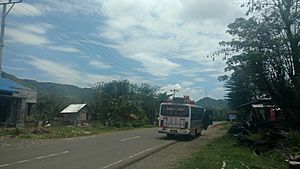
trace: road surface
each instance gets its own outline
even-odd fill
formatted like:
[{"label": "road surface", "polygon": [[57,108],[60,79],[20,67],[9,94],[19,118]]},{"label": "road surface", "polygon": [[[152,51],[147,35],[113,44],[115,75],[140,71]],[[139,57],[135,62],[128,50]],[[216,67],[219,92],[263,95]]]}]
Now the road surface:
[{"label": "road surface", "polygon": [[87,169],[98,168],[102,169],[109,168],[114,168],[125,162],[125,163],[133,159],[143,155],[160,147],[170,144],[176,141],[167,139],[164,135],[158,133],[156,128],[148,128],[146,129],[140,129],[128,131],[117,132],[95,136],[86,137],[82,138],[66,139],[46,144],[28,146],[23,148],[7,150],[5,151],[1,150],[0,155],[0,169],[25,169],[29,168],[36,169]]},{"label": "road surface", "polygon": [[[158,128],[147,128],[145,129],[140,129],[109,133],[101,135],[67,139],[59,139],[52,142],[48,142],[44,144],[30,145],[23,148],[9,149],[0,151],[0,169],[68,169],[104,169],[117,168],[121,166],[124,166],[140,158],[142,158],[158,150],[178,142],[177,140],[171,140],[166,138],[166,136],[157,132]],[[214,135],[212,133],[208,135]]]}]

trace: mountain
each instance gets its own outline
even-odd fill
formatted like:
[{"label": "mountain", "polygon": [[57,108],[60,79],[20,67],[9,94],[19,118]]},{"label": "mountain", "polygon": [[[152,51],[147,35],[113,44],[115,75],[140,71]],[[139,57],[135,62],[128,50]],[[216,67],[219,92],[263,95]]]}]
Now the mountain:
[{"label": "mountain", "polygon": [[93,89],[91,88],[81,88],[73,85],[61,84],[54,83],[50,82],[39,82],[34,80],[24,79],[20,79],[13,75],[5,72],[2,72],[2,77],[8,79],[9,79],[26,87],[37,90],[39,96],[44,95],[53,95],[57,97],[62,97],[78,102],[82,101],[85,102],[89,100],[93,93]]},{"label": "mountain", "polygon": [[217,100],[207,97],[204,97],[196,102],[196,104],[202,106],[203,108],[212,110],[214,114],[214,121],[221,121],[225,120],[226,115],[232,111],[229,107],[226,100],[219,99]]},{"label": "mountain", "polygon": [[220,99],[216,100],[208,97],[205,97],[201,99],[196,102],[196,104],[201,106],[205,108],[206,109],[229,109],[229,105],[228,107],[227,102],[228,101]]}]

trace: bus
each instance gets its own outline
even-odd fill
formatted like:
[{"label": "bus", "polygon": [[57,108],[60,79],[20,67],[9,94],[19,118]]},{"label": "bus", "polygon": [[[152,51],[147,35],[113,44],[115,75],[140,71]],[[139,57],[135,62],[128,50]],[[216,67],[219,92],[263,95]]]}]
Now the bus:
[{"label": "bus", "polygon": [[168,135],[166,136],[181,135],[197,136],[201,135],[202,130],[204,129],[206,130],[208,126],[212,124],[212,111],[207,111],[200,106],[196,105],[193,101],[184,99],[174,99],[171,101],[161,103],[159,113],[159,133],[164,133]]}]

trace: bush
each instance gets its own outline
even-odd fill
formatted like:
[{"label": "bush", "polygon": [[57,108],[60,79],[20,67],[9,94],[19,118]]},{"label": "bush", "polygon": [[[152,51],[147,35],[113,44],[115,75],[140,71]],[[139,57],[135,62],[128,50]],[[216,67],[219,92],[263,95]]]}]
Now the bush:
[{"label": "bush", "polygon": [[287,140],[288,141],[289,151],[293,154],[299,154],[300,152],[300,132],[298,131],[293,131],[289,132]]}]

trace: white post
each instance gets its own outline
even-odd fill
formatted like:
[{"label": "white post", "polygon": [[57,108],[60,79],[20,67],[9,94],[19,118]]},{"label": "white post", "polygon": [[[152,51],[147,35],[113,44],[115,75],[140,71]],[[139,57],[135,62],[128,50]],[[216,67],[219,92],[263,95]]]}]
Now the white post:
[{"label": "white post", "polygon": [[7,4],[3,4],[2,16],[1,27],[0,42],[0,79],[2,75],[2,59],[3,55],[4,41],[5,24],[6,16],[6,10]]}]

